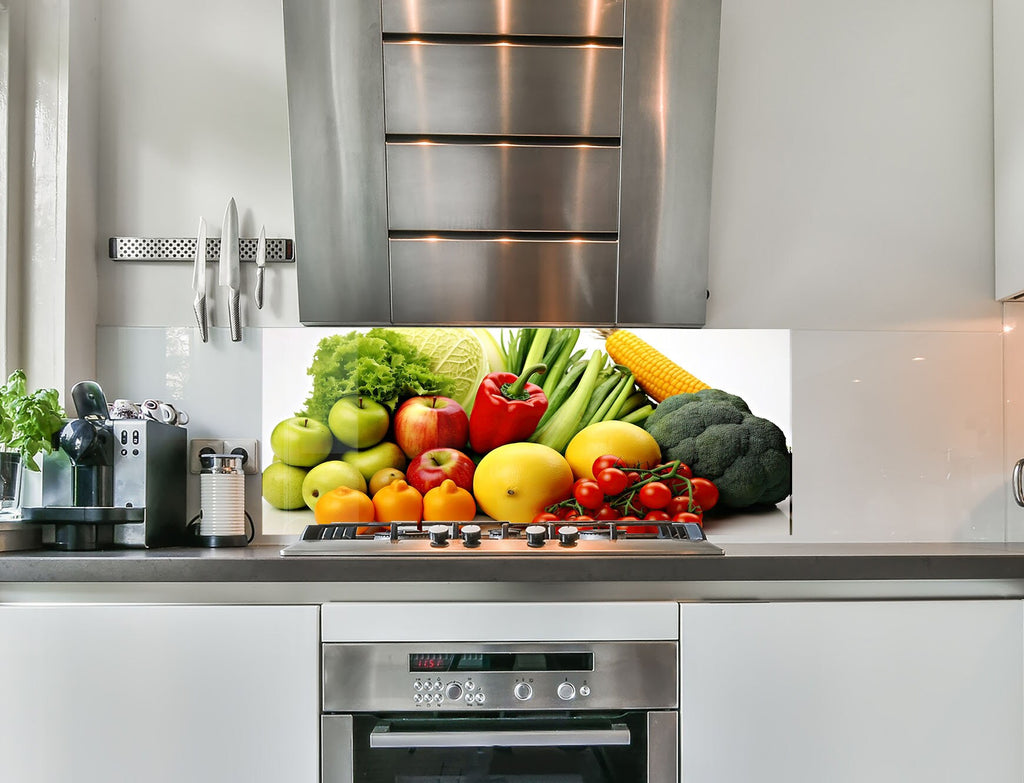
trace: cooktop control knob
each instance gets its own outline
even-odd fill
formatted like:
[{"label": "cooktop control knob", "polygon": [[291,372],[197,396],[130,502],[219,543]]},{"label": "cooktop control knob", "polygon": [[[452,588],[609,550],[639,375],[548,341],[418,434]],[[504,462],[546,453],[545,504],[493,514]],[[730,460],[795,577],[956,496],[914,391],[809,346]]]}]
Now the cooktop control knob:
[{"label": "cooktop control knob", "polygon": [[539,547],[543,546],[546,538],[546,528],[542,525],[531,525],[525,528],[525,532],[527,540],[527,545],[531,547]]},{"label": "cooktop control knob", "polygon": [[443,547],[448,545],[449,527],[445,525],[438,524],[428,527],[428,533],[431,547]]},{"label": "cooktop control knob", "polygon": [[527,701],[532,697],[533,693],[532,686],[526,682],[519,682],[514,686],[513,693],[516,699],[520,701]]},{"label": "cooktop control knob", "polygon": [[479,525],[473,524],[462,526],[461,531],[464,546],[470,548],[479,546],[481,539],[481,529]]},{"label": "cooktop control knob", "polygon": [[558,528],[558,533],[560,545],[565,546],[574,546],[579,538],[579,532],[577,527],[570,525],[565,525]]},{"label": "cooktop control knob", "polygon": [[449,682],[445,689],[445,697],[450,701],[457,701],[462,698],[463,690],[462,685],[457,682]]},{"label": "cooktop control knob", "polygon": [[562,682],[557,687],[556,691],[558,698],[564,701],[570,701],[574,699],[576,695],[576,690],[573,684],[569,682]]}]

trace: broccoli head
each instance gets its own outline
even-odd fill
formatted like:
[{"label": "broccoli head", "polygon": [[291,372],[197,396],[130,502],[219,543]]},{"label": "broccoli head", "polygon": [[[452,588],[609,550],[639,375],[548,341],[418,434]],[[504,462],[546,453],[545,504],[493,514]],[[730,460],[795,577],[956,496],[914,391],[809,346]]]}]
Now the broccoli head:
[{"label": "broccoli head", "polygon": [[792,492],[792,458],[782,431],[772,421],[754,416],[742,398],[716,389],[706,389],[698,392],[673,395],[664,400],[646,420],[645,427],[659,444],[664,460],[679,460],[691,467],[694,475],[710,479],[719,490],[719,505],[734,509],[777,504]]}]

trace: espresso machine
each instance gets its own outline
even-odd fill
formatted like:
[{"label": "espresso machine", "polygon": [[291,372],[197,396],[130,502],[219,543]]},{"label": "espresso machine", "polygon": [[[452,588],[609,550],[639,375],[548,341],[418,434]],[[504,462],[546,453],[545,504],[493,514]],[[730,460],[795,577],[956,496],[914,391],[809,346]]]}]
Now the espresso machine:
[{"label": "espresso machine", "polygon": [[43,524],[43,542],[63,550],[89,550],[110,547],[157,547],[183,544],[186,525],[187,431],[183,427],[147,419],[111,419],[103,390],[94,381],[83,381],[74,386],[71,394],[78,417],[68,421],[59,434],[59,447],[44,458],[42,469],[42,506],[22,508],[23,521]]}]

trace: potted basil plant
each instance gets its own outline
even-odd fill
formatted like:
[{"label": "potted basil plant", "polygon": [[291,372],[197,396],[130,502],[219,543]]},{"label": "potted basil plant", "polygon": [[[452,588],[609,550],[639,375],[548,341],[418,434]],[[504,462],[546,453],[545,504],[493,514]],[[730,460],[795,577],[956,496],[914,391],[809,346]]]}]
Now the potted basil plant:
[{"label": "potted basil plant", "polygon": [[54,437],[63,426],[65,413],[58,400],[58,392],[54,389],[40,389],[29,393],[27,387],[27,377],[22,369],[13,372],[0,390],[0,510],[7,512],[17,511],[20,506],[21,475],[25,468],[37,472],[41,469],[35,458],[41,453],[50,453],[54,447]]}]

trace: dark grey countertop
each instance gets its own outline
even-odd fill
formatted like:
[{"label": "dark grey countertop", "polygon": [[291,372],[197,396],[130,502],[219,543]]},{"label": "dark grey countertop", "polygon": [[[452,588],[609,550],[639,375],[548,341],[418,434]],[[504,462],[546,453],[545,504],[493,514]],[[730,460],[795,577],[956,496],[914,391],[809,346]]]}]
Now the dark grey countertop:
[{"label": "dark grey countertop", "polygon": [[85,552],[34,550],[0,553],[0,583],[111,582],[115,583],[248,582],[281,583],[477,583],[716,582],[914,580],[974,580],[1024,582],[1024,543],[935,543],[859,544],[777,543],[721,544],[724,556],[575,556],[545,557],[528,554],[497,556],[471,554],[461,557],[281,557],[281,544],[229,549],[182,548]]}]

